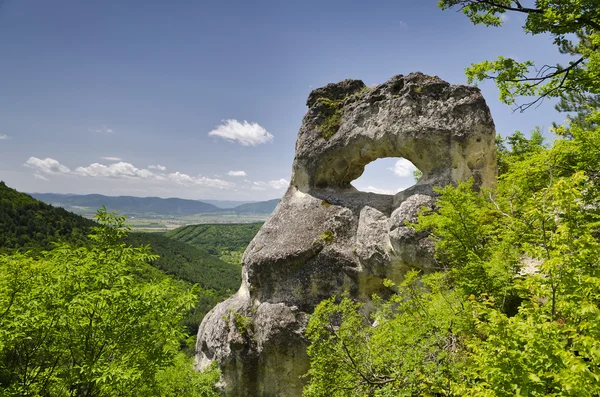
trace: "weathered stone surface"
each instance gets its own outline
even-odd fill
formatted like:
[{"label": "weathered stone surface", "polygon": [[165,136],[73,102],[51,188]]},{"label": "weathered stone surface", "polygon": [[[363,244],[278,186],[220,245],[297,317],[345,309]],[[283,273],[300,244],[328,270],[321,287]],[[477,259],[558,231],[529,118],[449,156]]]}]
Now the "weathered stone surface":
[{"label": "weathered stone surface", "polygon": [[[321,300],[343,292],[367,301],[373,293],[388,294],[381,281],[386,278],[399,282],[409,268],[431,271],[435,268],[432,245],[425,232],[416,232],[405,223],[416,222],[420,207],[434,208],[434,188],[473,177],[477,186],[490,187],[494,184],[496,169],[493,122],[484,100],[477,88],[449,84],[435,77],[414,73],[407,76],[397,76],[370,90],[359,80],[347,80],[314,90],[306,101],[309,108],[299,132],[290,186],[270,219],[265,223],[244,254],[242,286],[236,295],[215,307],[204,319],[199,329],[196,360],[199,370],[215,359],[223,372],[223,394],[228,397],[293,397],[301,395],[303,379],[298,377],[307,371],[306,341],[303,335],[310,313]],[[369,162],[384,157],[402,157],[408,159],[424,173],[417,185],[391,196],[357,191],[350,183],[360,176]]]}]

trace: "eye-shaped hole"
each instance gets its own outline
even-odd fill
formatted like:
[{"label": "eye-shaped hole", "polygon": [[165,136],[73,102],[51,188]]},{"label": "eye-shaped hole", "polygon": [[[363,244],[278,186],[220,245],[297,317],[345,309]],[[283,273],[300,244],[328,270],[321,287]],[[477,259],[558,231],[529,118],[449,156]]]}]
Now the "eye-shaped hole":
[{"label": "eye-shaped hole", "polygon": [[404,158],[382,158],[373,161],[365,166],[363,174],[351,183],[358,191],[369,192],[380,194],[393,195],[410,187],[416,184],[422,174],[420,170],[410,161]]}]

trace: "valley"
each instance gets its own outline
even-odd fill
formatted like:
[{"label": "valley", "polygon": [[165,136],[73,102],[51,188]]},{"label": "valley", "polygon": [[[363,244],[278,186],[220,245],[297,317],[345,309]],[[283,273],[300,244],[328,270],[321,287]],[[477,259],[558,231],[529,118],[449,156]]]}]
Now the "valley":
[{"label": "valley", "polygon": [[279,199],[255,202],[207,200],[211,202],[173,198],[162,199],[157,197],[107,196],[97,194],[81,195],[42,193],[32,193],[31,197],[90,219],[94,217],[98,208],[104,205],[109,212],[116,211],[121,215],[127,216],[126,225],[135,231],[154,232],[165,232],[184,226],[198,224],[230,224],[264,222],[270,215],[278,203]]}]

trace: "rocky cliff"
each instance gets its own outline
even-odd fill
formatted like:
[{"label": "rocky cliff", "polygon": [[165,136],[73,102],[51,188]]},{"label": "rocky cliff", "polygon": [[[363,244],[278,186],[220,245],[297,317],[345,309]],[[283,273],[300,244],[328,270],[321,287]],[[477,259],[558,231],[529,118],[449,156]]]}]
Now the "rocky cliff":
[{"label": "rocky cliff", "polygon": [[[228,397],[301,396],[303,381],[301,377],[307,370],[306,341],[303,334],[310,313],[321,300],[344,291],[366,302],[373,293],[388,294],[381,280],[388,278],[398,282],[410,267],[430,271],[436,266],[428,237],[404,225],[406,221],[414,222],[420,207],[432,207],[434,200],[433,187],[473,178],[478,187],[492,187],[496,174],[494,123],[478,88],[449,84],[436,77],[414,73],[407,76],[399,75],[374,88],[367,88],[360,80],[347,80],[314,90],[307,100],[308,109],[299,132],[290,186],[272,216],[263,226],[245,252],[243,259],[243,283],[237,294],[216,306],[205,318],[199,328],[196,360],[200,369],[217,359],[223,374],[223,394]],[[409,160],[424,173],[418,184],[393,196],[362,192],[355,189],[350,183],[359,177],[368,163],[383,157],[401,157]]]}]

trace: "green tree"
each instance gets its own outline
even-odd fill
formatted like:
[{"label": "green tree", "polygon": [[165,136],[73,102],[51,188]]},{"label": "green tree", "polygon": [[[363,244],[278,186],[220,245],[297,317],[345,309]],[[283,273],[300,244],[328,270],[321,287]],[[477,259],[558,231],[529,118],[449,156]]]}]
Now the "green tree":
[{"label": "green tree", "polygon": [[[0,256],[0,392],[4,396],[141,396],[143,390],[156,390],[161,387],[159,374],[173,365],[179,346],[179,340],[186,337],[180,320],[195,301],[195,291],[183,291],[167,277],[157,282],[147,278],[149,262],[155,258],[148,246],[133,248],[120,241],[129,232],[124,226],[124,218],[107,212],[102,208],[95,217],[102,225],[93,228],[90,246],[77,248],[69,245],[59,245],[51,251],[34,258],[19,253]],[[149,391],[146,395],[160,395]]]},{"label": "green tree", "polygon": [[[583,128],[597,123],[585,121],[564,128],[552,147],[545,147],[535,132],[530,140],[519,134],[512,136],[513,147],[505,149],[506,168],[495,191],[473,191],[471,181],[440,189],[436,212],[423,212],[416,227],[429,230],[436,246],[436,257],[443,272],[421,277],[410,271],[390,300],[373,299],[378,303],[371,317],[363,316],[364,306],[346,299],[338,303],[332,300],[321,303],[311,318],[307,332],[310,341],[311,377],[305,393],[309,396],[326,396],[331,389],[339,396],[477,396],[481,397],[536,396],[599,396],[600,392],[600,236],[599,194],[597,184],[600,130]],[[596,112],[587,117],[600,117]]]},{"label": "green tree", "polygon": [[[465,362],[465,356],[459,338],[464,329],[471,327],[473,322],[464,314],[468,312],[468,305],[463,304],[456,293],[447,289],[444,273],[439,273],[420,279],[416,271],[411,271],[397,288],[397,294],[387,301],[375,299],[378,308],[371,316],[367,316],[363,305],[344,296],[338,303],[334,297],[319,304],[311,318],[306,332],[311,344],[307,350],[312,363],[309,371],[310,383],[305,387],[304,395],[312,397],[405,396],[450,396],[454,383],[460,380]],[[389,281],[387,287],[396,287]]]},{"label": "green tree", "polygon": [[532,96],[537,98],[515,107],[523,111],[547,97],[563,97],[558,109],[573,111],[581,111],[584,115],[589,115],[600,94],[600,8],[597,0],[535,0],[533,6],[523,6],[520,0],[440,0],[438,4],[440,8],[445,9],[457,7],[475,24],[482,24],[488,26],[501,26],[503,22],[501,16],[506,13],[517,13],[527,16],[523,28],[525,32],[532,35],[543,34],[551,35],[558,51],[574,58],[566,65],[536,65],[531,61],[518,61],[512,58],[500,56],[494,61],[487,61],[473,64],[466,71],[469,83],[491,79],[495,81],[500,91],[500,100],[507,104],[513,105],[519,96]]}]

